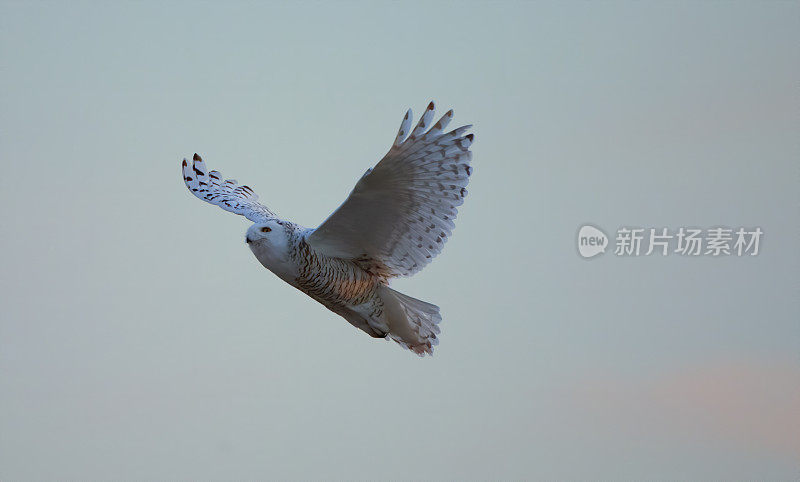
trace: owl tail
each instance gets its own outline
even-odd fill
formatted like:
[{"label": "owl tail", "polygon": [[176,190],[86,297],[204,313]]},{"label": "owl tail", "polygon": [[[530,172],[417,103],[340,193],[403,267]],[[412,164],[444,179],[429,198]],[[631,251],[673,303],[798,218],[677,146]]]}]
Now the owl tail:
[{"label": "owl tail", "polygon": [[378,294],[383,302],[385,320],[389,328],[388,336],[399,344],[421,356],[426,354],[433,355],[433,346],[438,344],[437,334],[441,332],[437,324],[441,321],[438,306],[408,296],[384,286],[379,289]]}]

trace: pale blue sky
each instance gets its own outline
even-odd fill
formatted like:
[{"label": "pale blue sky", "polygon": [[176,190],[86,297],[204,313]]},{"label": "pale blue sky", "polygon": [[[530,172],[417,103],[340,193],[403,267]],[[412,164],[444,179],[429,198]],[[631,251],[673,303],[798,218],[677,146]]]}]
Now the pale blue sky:
[{"label": "pale blue sky", "polygon": [[[0,6],[0,253],[0,478],[4,480],[91,479],[740,479],[789,480],[800,474],[800,354],[798,110],[800,6],[797,2],[605,3],[134,3],[1,1]],[[420,112],[431,98],[456,113],[454,122],[475,124],[474,175],[452,239],[430,267],[393,287],[442,307],[442,343],[433,358],[420,360],[392,344],[373,340],[260,267],[242,241],[249,222],[192,198],[180,180],[180,159],[198,151],[212,167],[253,187],[272,210],[303,225],[316,226],[344,199],[360,175],[387,151],[406,108]],[[618,258],[608,254],[587,262],[576,255],[575,232],[586,221],[613,232],[618,226],[760,226],[766,235],[755,258]]]}]

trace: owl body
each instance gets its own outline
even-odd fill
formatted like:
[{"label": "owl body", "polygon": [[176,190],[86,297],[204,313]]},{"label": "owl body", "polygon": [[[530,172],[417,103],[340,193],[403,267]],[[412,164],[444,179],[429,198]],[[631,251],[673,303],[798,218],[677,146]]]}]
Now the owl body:
[{"label": "owl body", "polygon": [[[251,226],[246,235],[246,242],[260,263],[284,281],[303,292],[333,312],[343,317],[356,327],[376,338],[385,338],[392,330],[385,310],[386,302],[393,303],[392,290],[388,288],[388,279],[370,268],[373,264],[365,258],[354,260],[331,257],[317,251],[304,239],[314,230],[303,228],[293,223],[277,219],[264,223],[258,223]],[[430,343],[435,343],[435,333],[431,332],[434,337]]]}]

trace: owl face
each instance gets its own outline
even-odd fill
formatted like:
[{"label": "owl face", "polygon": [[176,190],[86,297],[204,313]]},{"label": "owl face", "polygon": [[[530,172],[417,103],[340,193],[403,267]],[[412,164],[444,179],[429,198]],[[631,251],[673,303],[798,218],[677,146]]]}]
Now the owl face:
[{"label": "owl face", "polygon": [[266,222],[253,224],[248,230],[246,234],[246,243],[252,247],[258,245],[280,251],[284,250],[288,250],[289,244],[289,235],[282,221],[276,220],[270,220]]}]

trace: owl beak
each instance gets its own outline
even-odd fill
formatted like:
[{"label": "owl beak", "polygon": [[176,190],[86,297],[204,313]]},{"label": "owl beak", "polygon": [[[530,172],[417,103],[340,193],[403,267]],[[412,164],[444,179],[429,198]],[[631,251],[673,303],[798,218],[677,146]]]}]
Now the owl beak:
[{"label": "owl beak", "polygon": [[249,237],[246,236],[246,241],[245,239],[246,244],[250,244],[252,242]]}]

